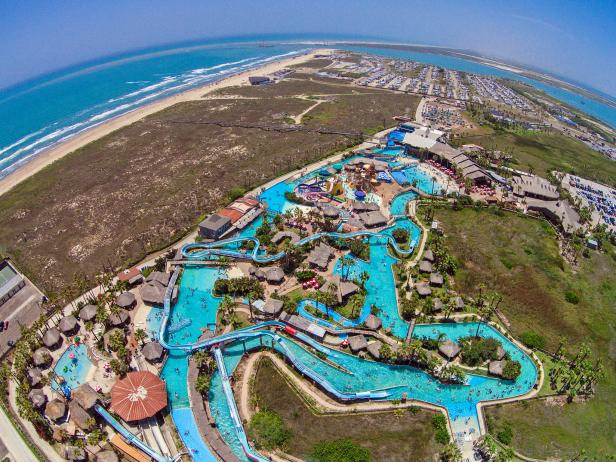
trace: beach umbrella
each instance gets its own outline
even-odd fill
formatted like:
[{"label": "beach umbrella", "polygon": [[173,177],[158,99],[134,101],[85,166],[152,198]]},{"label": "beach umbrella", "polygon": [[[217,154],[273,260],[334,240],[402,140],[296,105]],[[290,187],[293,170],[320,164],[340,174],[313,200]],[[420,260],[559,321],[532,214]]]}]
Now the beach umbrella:
[{"label": "beach umbrella", "polygon": [[61,400],[56,398],[48,402],[45,408],[45,415],[52,420],[56,421],[62,418],[66,413],[66,406],[65,402]]},{"label": "beach umbrella", "polygon": [[41,347],[34,351],[33,356],[33,364],[38,367],[46,368],[51,362],[51,356],[49,351],[47,348]]}]

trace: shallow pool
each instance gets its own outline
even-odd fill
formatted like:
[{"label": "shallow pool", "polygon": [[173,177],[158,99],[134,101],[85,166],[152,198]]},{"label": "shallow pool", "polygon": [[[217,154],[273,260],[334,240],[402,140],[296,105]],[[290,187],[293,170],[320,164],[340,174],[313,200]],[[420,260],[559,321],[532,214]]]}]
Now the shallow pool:
[{"label": "shallow pool", "polygon": [[[63,377],[65,382],[71,390],[85,383],[89,372],[94,365],[87,356],[87,349],[84,344],[74,345],[74,344],[69,345],[53,368],[54,374]],[[61,390],[60,386],[53,380],[50,386],[57,390]]]}]

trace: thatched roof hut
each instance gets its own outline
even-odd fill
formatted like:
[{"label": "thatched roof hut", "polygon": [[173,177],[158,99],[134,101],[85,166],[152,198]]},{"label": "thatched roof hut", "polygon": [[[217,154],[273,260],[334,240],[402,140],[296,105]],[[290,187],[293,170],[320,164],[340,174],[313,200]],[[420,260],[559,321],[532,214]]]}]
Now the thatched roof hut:
[{"label": "thatched roof hut", "polygon": [[120,307],[126,309],[131,309],[135,306],[136,300],[135,296],[132,292],[126,291],[128,292],[124,292],[117,297],[115,304]]},{"label": "thatched roof hut", "polygon": [[461,310],[465,308],[465,304],[463,299],[459,296],[456,296],[454,300],[456,310]]},{"label": "thatched roof hut", "polygon": [[433,251],[429,249],[428,249],[424,252],[423,257],[423,259],[427,261],[432,263],[435,259]]},{"label": "thatched roof hut", "polygon": [[41,369],[35,367],[33,368],[28,369],[27,374],[28,382],[29,382],[31,386],[35,387],[41,384],[42,382],[43,377]]},{"label": "thatched roof hut", "polygon": [[147,283],[155,282],[159,283],[164,286],[168,286],[171,275],[170,273],[157,271],[154,271],[145,279]]},{"label": "thatched roof hut", "polygon": [[503,371],[506,361],[490,361],[488,367],[488,371],[490,375],[501,377],[503,373]]},{"label": "thatched roof hut", "polygon": [[496,350],[496,356],[498,360],[502,360],[505,357],[506,353],[502,346],[498,346]]},{"label": "thatched roof hut", "polygon": [[372,314],[368,315],[365,321],[365,326],[369,329],[373,330],[377,330],[381,328],[382,324],[382,321],[376,316]]},{"label": "thatched roof hut", "polygon": [[443,302],[439,299],[441,298],[434,298],[432,301],[432,310],[433,312],[437,312],[443,310],[444,306]]},{"label": "thatched roof hut", "polygon": [[382,342],[378,340],[375,341],[370,343],[367,347],[367,351],[376,359],[380,359],[380,349],[382,345]]},{"label": "thatched roof hut", "polygon": [[364,335],[357,335],[349,337],[349,346],[352,352],[355,353],[359,352],[360,350],[364,350],[368,347],[367,341]]},{"label": "thatched roof hut", "polygon": [[444,278],[440,272],[432,272],[430,276],[430,283],[432,286],[436,286],[438,287],[442,286],[444,282]]},{"label": "thatched roof hut", "polygon": [[438,348],[440,353],[444,355],[449,360],[453,359],[459,354],[460,350],[460,346],[451,340],[447,340],[447,341],[440,343]]},{"label": "thatched roof hut", "polygon": [[154,282],[147,283],[141,286],[140,290],[140,294],[142,299],[144,303],[151,305],[163,305],[166,290],[165,286],[158,282],[154,281]]},{"label": "thatched roof hut", "polygon": [[425,297],[431,295],[432,291],[430,287],[427,283],[418,283],[414,285],[417,292],[421,297]]},{"label": "thatched roof hut", "polygon": [[277,316],[282,310],[285,303],[281,300],[275,299],[270,297],[262,306],[261,311],[266,314],[272,316]]},{"label": "thatched roof hut", "polygon": [[92,408],[96,403],[100,401],[101,397],[88,383],[84,383],[72,391],[71,395],[72,399],[76,401],[83,409],[88,410]]},{"label": "thatched roof hut", "polygon": [[91,321],[95,319],[97,313],[98,307],[92,304],[88,304],[81,308],[79,312],[79,318],[84,321]]},{"label": "thatched roof hut", "polygon": [[62,333],[68,334],[74,332],[78,327],[78,322],[75,316],[70,315],[62,318],[59,323],[58,327]]},{"label": "thatched roof hut", "polygon": [[48,349],[44,347],[41,347],[34,351],[32,358],[34,365],[43,369],[48,367],[51,363],[52,358],[50,353]]},{"label": "thatched roof hut", "polygon": [[114,313],[109,316],[109,321],[112,326],[117,327],[126,324],[130,317],[127,311],[125,310],[120,310],[116,313]]},{"label": "thatched roof hut", "polygon": [[28,394],[28,398],[35,408],[41,409],[45,406],[47,402],[47,398],[42,389],[32,388]]},{"label": "thatched roof hut", "polygon": [[110,450],[105,450],[107,451],[102,451],[96,454],[96,462],[118,462],[119,460],[117,455],[114,451]]},{"label": "thatched roof hut", "polygon": [[160,360],[164,354],[164,350],[160,343],[152,341],[143,346],[141,351],[145,359],[150,362],[155,362]]},{"label": "thatched roof hut", "polygon": [[284,274],[283,270],[279,267],[272,267],[267,271],[266,276],[268,283],[277,284],[281,283],[284,279]]},{"label": "thatched roof hut", "polygon": [[80,428],[85,431],[89,431],[93,428],[92,421],[92,416],[77,403],[78,402],[74,400],[69,403],[70,419]]},{"label": "thatched roof hut", "polygon": [[58,421],[63,418],[66,414],[66,406],[65,402],[57,398],[55,398],[47,403],[45,410],[45,415],[50,419],[54,421]]},{"label": "thatched roof hut", "polygon": [[46,331],[42,338],[42,340],[45,346],[51,349],[55,349],[60,345],[62,338],[60,332],[57,328],[53,327]]},{"label": "thatched roof hut", "polygon": [[422,260],[419,265],[419,271],[423,273],[431,273],[433,270],[432,263],[426,260]]}]

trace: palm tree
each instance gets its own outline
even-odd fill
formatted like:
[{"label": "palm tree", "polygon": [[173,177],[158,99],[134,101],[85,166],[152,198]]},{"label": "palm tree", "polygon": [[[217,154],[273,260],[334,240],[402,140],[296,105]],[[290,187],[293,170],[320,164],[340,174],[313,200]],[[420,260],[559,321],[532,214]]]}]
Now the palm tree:
[{"label": "palm tree", "polygon": [[365,289],[365,284],[369,278],[370,276],[368,272],[367,271],[363,271],[359,276],[362,287],[362,289],[366,290]]},{"label": "palm tree", "polygon": [[555,353],[556,356],[559,357],[566,355],[566,352],[568,340],[566,336],[560,336],[558,342],[558,347]]},{"label": "palm tree", "polygon": [[480,317],[480,320],[478,324],[476,332],[475,337],[479,337],[479,331],[482,324],[490,320],[490,319],[494,313],[494,307],[490,304],[486,304],[488,305],[480,306],[478,309],[478,313]]},{"label": "palm tree", "polygon": [[349,274],[351,269],[356,263],[354,259],[348,256],[344,256],[340,259],[341,269],[341,273],[343,280],[348,280]]},{"label": "palm tree", "polygon": [[249,309],[250,315],[250,319],[252,322],[253,318],[253,302],[258,299],[258,295],[255,291],[250,291],[247,295]]},{"label": "palm tree", "polygon": [[462,453],[458,446],[454,443],[449,442],[441,451],[440,454],[440,460],[443,462],[461,462],[463,459]]}]

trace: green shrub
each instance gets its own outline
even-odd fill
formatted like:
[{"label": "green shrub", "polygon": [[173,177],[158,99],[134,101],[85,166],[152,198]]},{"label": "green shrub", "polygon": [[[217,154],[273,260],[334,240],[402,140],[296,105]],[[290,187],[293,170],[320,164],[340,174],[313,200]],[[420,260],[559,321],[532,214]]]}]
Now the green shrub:
[{"label": "green shrub", "polygon": [[311,462],[371,462],[372,458],[369,450],[361,447],[355,444],[350,440],[346,439],[338,439],[340,440],[323,441],[314,446],[310,452],[308,460]]},{"label": "green shrub", "polygon": [[257,447],[269,450],[278,448],[283,450],[287,447],[292,435],[289,430],[285,427],[281,417],[272,411],[264,410],[254,414],[250,421],[249,430],[251,435],[255,440]]},{"label": "green shrub", "polygon": [[569,303],[576,305],[579,303],[579,296],[574,292],[570,290],[565,293],[565,300]]},{"label": "green shrub", "polygon": [[535,349],[543,349],[545,346],[545,338],[541,335],[536,332],[532,331],[526,331],[520,335],[520,339],[524,345],[530,348]]},{"label": "green shrub", "polygon": [[518,361],[514,361],[508,360],[503,368],[502,377],[507,380],[514,380],[520,375],[521,371],[521,365]]},{"label": "green shrub", "polygon": [[502,443],[508,446],[512,443],[513,435],[512,429],[510,425],[506,425],[502,430],[497,433],[496,438]]},{"label": "green shrub", "polygon": [[432,426],[435,432],[435,439],[438,443],[443,444],[449,444],[450,438],[447,426],[447,419],[443,414],[439,413],[432,416]]}]

